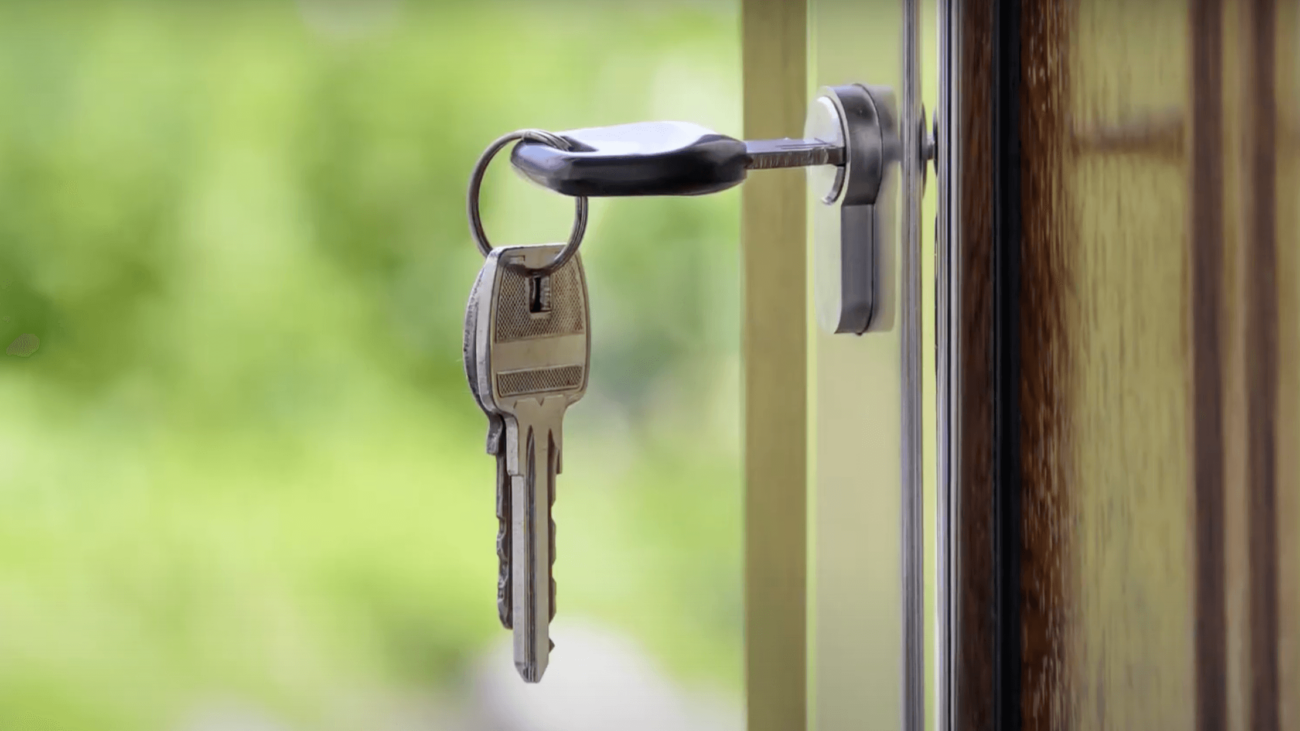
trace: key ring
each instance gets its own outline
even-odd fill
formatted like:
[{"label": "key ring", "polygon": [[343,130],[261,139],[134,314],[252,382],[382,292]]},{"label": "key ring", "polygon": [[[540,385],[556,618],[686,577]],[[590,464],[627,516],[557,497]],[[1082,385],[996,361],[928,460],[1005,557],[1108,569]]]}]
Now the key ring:
[{"label": "key ring", "polygon": [[[535,129],[525,129],[509,133],[497,139],[481,154],[471,174],[468,191],[467,207],[471,233],[479,250],[486,258],[493,248],[488,240],[482,221],[479,208],[480,189],[487,167],[498,152],[510,143],[517,140],[525,140],[543,143],[567,151],[573,147],[569,141],[553,133]],[[585,232],[588,215],[588,201],[586,197],[576,197],[576,210],[574,223],[568,241],[560,252],[548,264],[535,270],[545,273],[553,272],[568,262],[576,252]]]}]

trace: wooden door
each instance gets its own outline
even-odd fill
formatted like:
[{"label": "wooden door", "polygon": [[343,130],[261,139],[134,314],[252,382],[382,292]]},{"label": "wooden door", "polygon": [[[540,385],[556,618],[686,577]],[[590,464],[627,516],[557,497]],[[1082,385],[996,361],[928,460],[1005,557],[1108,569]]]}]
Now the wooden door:
[{"label": "wooden door", "polygon": [[941,263],[941,588],[940,719],[943,728],[1298,728],[1300,485],[1296,459],[1300,380],[1296,205],[1296,10],[1294,2],[1201,0],[1041,2],[945,2],[941,180],[945,192]]}]

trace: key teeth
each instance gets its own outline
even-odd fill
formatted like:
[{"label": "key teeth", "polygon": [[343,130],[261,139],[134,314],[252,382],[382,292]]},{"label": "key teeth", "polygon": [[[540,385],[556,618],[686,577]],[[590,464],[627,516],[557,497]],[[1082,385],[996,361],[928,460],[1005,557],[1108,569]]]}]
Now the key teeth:
[{"label": "key teeth", "polygon": [[504,580],[499,579],[497,598],[499,619],[503,627],[508,630],[513,629],[512,623],[511,592],[509,585],[508,573]]},{"label": "key teeth", "polygon": [[[550,620],[553,620],[556,614],[556,584],[553,574],[554,567],[556,560],[556,522],[552,519],[548,519],[549,545],[549,561],[548,574],[550,581],[549,592]],[[552,505],[554,501],[554,494],[552,491],[551,498]]]},{"label": "key teeth", "polygon": [[509,551],[510,541],[509,528],[507,524],[503,523],[499,528],[496,542],[498,559],[500,564],[504,566],[509,563]]},{"label": "key teeth", "polygon": [[489,417],[489,425],[486,440],[486,453],[490,455],[501,455],[505,447],[504,436],[504,425],[501,417]]},{"label": "key teeth", "polygon": [[512,629],[511,577],[508,552],[509,548],[509,534],[508,523],[503,522],[497,540],[498,568],[498,579],[497,598],[499,618],[504,628]]},{"label": "key teeth", "polygon": [[[497,449],[498,461],[498,479],[496,509],[499,524],[496,543],[496,548],[498,559],[498,577],[497,600],[499,621],[505,629],[513,629],[512,614],[512,595],[510,569],[511,531],[510,502],[511,502],[509,485],[500,483],[500,477],[504,470],[504,455]],[[496,437],[499,446],[501,434]]]}]

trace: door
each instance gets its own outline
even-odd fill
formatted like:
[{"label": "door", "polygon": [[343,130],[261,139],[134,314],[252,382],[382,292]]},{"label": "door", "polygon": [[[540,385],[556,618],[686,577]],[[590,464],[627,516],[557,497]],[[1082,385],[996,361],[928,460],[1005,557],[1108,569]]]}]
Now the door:
[{"label": "door", "polygon": [[941,147],[940,460],[940,724],[942,728],[1296,728],[1297,718],[1297,506],[1297,335],[1294,147],[1296,10],[1293,3],[1200,0],[1046,3],[977,0],[943,3]]},{"label": "door", "polygon": [[[747,531],[747,658],[750,728],[920,728],[928,715],[943,729],[1096,728],[1297,728],[1300,723],[1300,466],[1300,277],[1294,202],[1297,181],[1297,3],[1271,0],[1165,0],[1150,3],[942,0],[937,3],[938,48],[916,56],[919,8],[903,2],[753,2],[745,4],[746,125],[749,136],[797,135],[801,106],[817,85],[856,81],[891,86],[900,95],[905,143],[885,266],[895,318],[863,336],[824,335],[807,311],[817,282],[789,240],[818,244],[817,207],[797,206],[798,175],[752,182],[745,192]],[[905,167],[922,136],[915,79],[937,79],[937,154],[931,192],[938,204],[935,299],[930,297],[920,182]],[[935,486],[934,532],[922,542],[925,484]],[[917,335],[934,323],[934,371]],[[935,652],[923,652],[926,617],[934,617]],[[925,435],[934,435],[935,459],[925,460]],[[927,703],[922,680],[932,672],[933,695]],[[926,570],[936,577],[934,592],[924,592]]]}]

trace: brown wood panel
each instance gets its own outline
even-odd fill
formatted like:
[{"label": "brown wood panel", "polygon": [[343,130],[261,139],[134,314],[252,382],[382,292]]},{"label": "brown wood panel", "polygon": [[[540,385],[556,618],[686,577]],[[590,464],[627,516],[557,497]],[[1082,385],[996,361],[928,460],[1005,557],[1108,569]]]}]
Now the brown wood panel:
[{"label": "brown wood panel", "polygon": [[961,622],[958,713],[963,728],[993,728],[997,642],[994,609],[996,555],[993,510],[996,450],[994,423],[998,389],[995,372],[995,287],[1003,286],[994,270],[994,247],[1010,245],[1009,255],[1019,258],[1020,286],[1013,326],[1018,328],[1019,426],[1021,450],[1018,459],[1020,570],[1018,592],[1020,627],[1018,727],[1057,728],[1066,716],[1061,706],[1065,671],[1067,562],[1068,532],[1063,532],[1069,504],[1061,449],[1070,412],[1067,300],[1074,236],[1063,191],[1068,149],[1068,37],[1072,15],[1068,2],[1023,3],[1018,20],[1021,50],[1017,131],[1020,160],[1018,190],[1006,194],[1019,196],[1019,237],[1013,242],[996,242],[990,192],[993,188],[992,100],[995,2],[977,0],[964,6],[961,119],[964,157],[959,163],[963,199],[959,203],[962,338],[960,367],[962,428],[960,489],[961,575],[959,579]]},{"label": "brown wood panel", "polygon": [[1196,709],[1197,728],[1209,731],[1227,727],[1227,673],[1225,597],[1224,486],[1225,471],[1223,397],[1223,336],[1224,202],[1222,26],[1223,12],[1221,0],[1191,0],[1189,18],[1191,85],[1189,156],[1190,213],[1189,244],[1191,267],[1191,403],[1192,407],[1194,584]]},{"label": "brown wood panel", "polygon": [[1023,226],[1021,306],[1021,473],[1022,511],[1021,620],[1023,631],[1021,712],[1025,729],[1058,729],[1067,725],[1067,657],[1069,590],[1073,574],[1068,558],[1072,550],[1070,463],[1061,447],[1069,441],[1074,360],[1069,350],[1072,337],[1071,300],[1079,241],[1073,219],[1070,183],[1070,35],[1075,22],[1073,2],[1039,2],[1027,4],[1021,25],[1023,97],[1021,116]]},{"label": "brown wood panel", "polygon": [[1019,306],[1020,444],[1002,441],[993,427],[998,409],[996,339],[997,205],[990,79],[993,0],[973,0],[964,7],[962,84],[958,275],[961,279],[961,438],[958,539],[962,575],[955,577],[961,629],[956,716],[966,728],[990,728],[995,716],[997,550],[994,541],[999,451],[1014,447],[1020,460],[1021,726],[1038,728],[1300,728],[1300,49],[1300,0],[1163,0],[1129,4],[1100,0],[1023,3],[1021,20],[1020,179],[1023,208]]},{"label": "brown wood panel", "polygon": [[963,727],[978,731],[993,728],[993,551],[991,511],[993,488],[993,402],[991,382],[992,300],[991,288],[992,230],[989,170],[992,155],[990,94],[992,55],[992,0],[970,0],[963,7],[959,61],[962,109],[957,110],[962,158],[955,163],[961,192],[955,225],[960,243],[954,275],[961,278],[959,312],[960,359],[955,377],[959,382],[961,450],[956,503],[961,506],[957,521],[961,574],[953,578],[959,614],[961,655],[955,671],[957,679],[956,717]]},{"label": "brown wood panel", "polygon": [[960,567],[961,657],[956,670],[961,727],[993,727],[997,560],[991,506],[997,494],[995,464],[1009,447],[1016,450],[1019,505],[1019,726],[1030,728],[1184,728],[1192,723],[1194,552],[1192,422],[1192,309],[1190,247],[1184,244],[1191,225],[1183,118],[1191,87],[1186,0],[1128,4],[1099,0],[1023,2],[1020,9],[1019,191],[1018,446],[997,439],[993,425],[999,401],[994,350],[997,228],[989,219],[994,153],[990,141],[991,1],[975,0],[964,7],[960,170],[961,384]]},{"label": "brown wood panel", "polygon": [[1241,313],[1234,323],[1240,330],[1243,387],[1238,390],[1244,397],[1244,466],[1237,488],[1245,491],[1248,598],[1246,611],[1248,643],[1246,722],[1250,729],[1274,731],[1280,727],[1279,649],[1277,424],[1279,331],[1276,216],[1277,198],[1277,113],[1274,32],[1278,12],[1274,0],[1246,0],[1239,3],[1239,61],[1241,174],[1240,179],[1241,240],[1237,244],[1237,282],[1234,306]]}]

